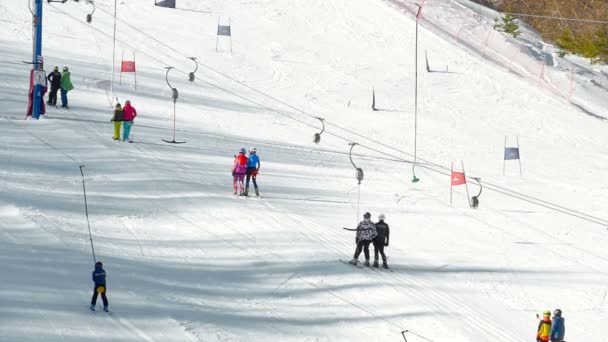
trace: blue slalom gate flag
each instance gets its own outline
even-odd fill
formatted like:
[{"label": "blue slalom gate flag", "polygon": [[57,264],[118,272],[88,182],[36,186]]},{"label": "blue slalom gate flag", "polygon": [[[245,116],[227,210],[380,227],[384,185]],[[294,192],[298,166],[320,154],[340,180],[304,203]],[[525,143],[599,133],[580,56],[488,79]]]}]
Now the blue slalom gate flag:
[{"label": "blue slalom gate flag", "polygon": [[155,0],[155,5],[161,7],[172,8],[176,8],[176,0]]},{"label": "blue slalom gate flag", "polygon": [[505,147],[504,158],[504,160],[518,160],[520,159],[519,148],[517,147]]}]

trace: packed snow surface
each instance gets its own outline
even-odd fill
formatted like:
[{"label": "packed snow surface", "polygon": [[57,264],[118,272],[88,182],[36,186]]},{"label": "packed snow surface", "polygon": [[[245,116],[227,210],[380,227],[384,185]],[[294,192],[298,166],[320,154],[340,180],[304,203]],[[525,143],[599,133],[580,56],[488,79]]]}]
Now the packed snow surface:
[{"label": "packed snow surface", "polygon": [[[430,341],[531,341],[536,334],[536,313],[559,308],[565,313],[567,341],[605,341],[607,283],[608,121],[599,88],[577,90],[577,98],[598,115],[593,117],[554,92],[492,61],[465,44],[450,38],[430,21],[459,28],[436,10],[444,5],[452,11],[472,11],[449,0],[428,0],[429,16],[419,29],[419,59],[416,184],[411,182],[414,147],[414,74],[415,19],[405,1],[360,0],[254,1],[178,1],[178,7],[199,12],[161,8],[146,0],[117,1],[116,64],[135,57],[138,75],[114,73],[114,94],[121,103],[129,98],[138,111],[131,144],[112,140],[110,89],[104,86],[112,77],[113,1],[97,1],[91,24],[84,20],[93,7],[85,2],[45,3],[43,52],[47,73],[54,66],[69,66],[75,89],[69,93],[70,110],[50,108],[40,120],[23,120],[27,102],[29,66],[20,62],[31,60],[31,14],[23,0],[1,0],[0,11],[0,341],[402,341]],[[388,262],[393,272],[349,266],[339,261],[352,258],[355,234],[341,228],[354,227],[365,212],[386,214],[391,230]],[[255,146],[262,161],[258,182],[263,198],[233,196],[230,169],[237,150]],[[108,274],[109,313],[89,311],[93,261],[91,241]],[[453,167],[486,184],[477,210],[469,209],[465,186],[454,187],[451,206],[449,168]],[[173,138],[173,104],[165,76],[180,95],[175,107],[178,145],[162,142]],[[508,146],[520,145],[522,162],[502,161],[506,135]],[[425,72],[424,51],[450,72]],[[216,38],[218,20],[232,27],[232,53],[228,37]],[[356,142],[351,159],[366,174],[359,188],[349,156],[350,142]],[[196,65],[187,57],[197,57],[200,64],[193,83],[186,78]],[[317,116],[325,119],[326,129],[317,145],[311,140],[322,128]],[[92,242],[85,214],[83,178],[86,188]],[[468,195],[478,194],[479,184],[469,177]],[[373,88],[378,112],[370,109]]]}]

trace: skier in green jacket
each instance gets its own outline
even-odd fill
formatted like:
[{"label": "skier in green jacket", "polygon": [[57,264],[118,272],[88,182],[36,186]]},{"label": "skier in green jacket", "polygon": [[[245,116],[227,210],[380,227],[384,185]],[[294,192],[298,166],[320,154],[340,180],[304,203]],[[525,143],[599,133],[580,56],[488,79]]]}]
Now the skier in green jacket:
[{"label": "skier in green jacket", "polygon": [[68,101],[67,94],[70,90],[74,89],[73,85],[71,82],[70,77],[70,73],[68,69],[68,67],[64,67],[63,70],[61,77],[61,90],[60,88],[61,96],[62,108],[69,108],[68,105]]}]

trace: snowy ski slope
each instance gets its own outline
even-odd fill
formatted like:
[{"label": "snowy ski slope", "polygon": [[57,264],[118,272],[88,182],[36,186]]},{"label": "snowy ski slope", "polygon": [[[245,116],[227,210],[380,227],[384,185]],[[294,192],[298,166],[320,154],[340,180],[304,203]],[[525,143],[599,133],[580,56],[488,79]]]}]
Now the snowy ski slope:
[{"label": "snowy ski slope", "polygon": [[[140,113],[133,128],[134,145],[111,141],[111,111],[106,92],[95,84],[111,78],[113,1],[98,1],[92,24],[83,21],[92,8],[85,3],[45,4],[43,53],[48,71],[55,65],[70,67],[75,90],[69,94],[71,110],[50,109],[41,120],[23,120],[27,97],[28,66],[19,62],[31,60],[31,15],[24,1],[0,0],[0,341],[401,341],[404,329],[408,341],[530,341],[536,332],[536,313],[559,307],[564,313],[568,341],[604,341],[601,325],[607,320],[606,301],[608,262],[606,221],[608,148],[607,122],[585,114],[559,96],[497,66],[423,24],[420,33],[420,51],[431,50],[453,73],[426,73],[420,65],[417,183],[410,183],[413,157],[414,18],[390,2],[378,0],[241,1],[182,1],[180,6],[210,13],[164,10],[145,0],[118,1],[117,59],[136,53],[138,90],[134,90],[132,75],[125,76],[114,91],[121,102],[129,98]],[[348,156],[348,142],[357,142],[352,160],[365,171],[359,212],[385,213],[391,228],[389,262],[394,272],[355,268],[338,261],[352,257],[355,235],[340,228],[357,224],[357,185]],[[259,181],[263,198],[241,198],[231,195],[231,161],[238,148],[254,146],[258,149],[262,165]],[[111,314],[89,311],[92,261],[79,166],[84,165],[91,228],[96,255],[106,268]],[[449,165],[464,160],[467,175],[481,177],[485,187],[478,210],[468,209],[465,188],[455,188],[453,208],[449,204]],[[234,53],[215,52],[217,16],[231,17]],[[177,146],[160,141],[172,137],[172,104],[165,78],[165,66],[176,67],[168,76],[181,95],[177,107],[177,139],[188,143]],[[509,161],[502,176],[504,135],[520,137],[523,177],[516,163]],[[187,82],[187,73],[195,68],[188,56],[196,56],[201,63],[195,83]],[[315,116],[326,118],[327,128],[318,146],[311,139],[322,128]],[[372,87],[381,111],[370,110]],[[429,6],[449,3],[443,0],[428,0]],[[469,191],[476,194],[478,187],[471,181]],[[556,212],[554,204],[572,215]]]}]

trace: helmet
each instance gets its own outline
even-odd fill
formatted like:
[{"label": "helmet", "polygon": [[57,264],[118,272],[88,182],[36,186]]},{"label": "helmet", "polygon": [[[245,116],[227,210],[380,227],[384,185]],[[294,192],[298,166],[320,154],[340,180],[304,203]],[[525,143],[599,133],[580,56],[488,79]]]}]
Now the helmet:
[{"label": "helmet", "polygon": [[257,151],[256,147],[251,147],[249,151],[251,152],[249,153],[256,153]]},{"label": "helmet", "polygon": [[67,66],[64,66],[63,69],[63,71],[68,71],[69,70]]},{"label": "helmet", "polygon": [[55,66],[53,70],[56,71],[60,70],[59,69],[58,66]]},{"label": "helmet", "polygon": [[116,108],[121,108],[121,104],[119,103],[117,103],[116,106]]},{"label": "helmet", "polygon": [[126,100],[125,103],[126,104],[130,104],[131,103],[130,100]]},{"label": "helmet", "polygon": [[378,217],[379,220],[383,221],[385,218],[385,214],[379,214]]},{"label": "helmet", "polygon": [[543,312],[543,315],[546,316],[550,316],[551,314],[552,313],[548,310],[547,310]]},{"label": "helmet", "polygon": [[240,151],[240,153],[245,154],[246,153],[246,149],[245,148],[241,148]]},{"label": "helmet", "polygon": [[101,263],[103,262],[100,261],[96,262],[95,266],[100,266],[100,267],[104,265]]},{"label": "helmet", "polygon": [[371,218],[371,214],[368,212],[367,212],[362,216],[365,218]]},{"label": "helmet", "polygon": [[559,309],[555,309],[554,311],[554,315],[558,317],[561,317],[562,313],[563,312]]}]

